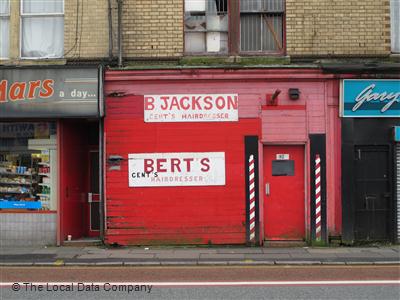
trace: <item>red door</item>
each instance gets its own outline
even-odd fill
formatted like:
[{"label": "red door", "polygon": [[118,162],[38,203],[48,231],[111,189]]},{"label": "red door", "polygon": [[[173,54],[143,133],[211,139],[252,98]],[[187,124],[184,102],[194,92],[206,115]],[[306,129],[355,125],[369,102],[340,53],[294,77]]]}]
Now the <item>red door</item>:
[{"label": "red door", "polygon": [[61,227],[61,241],[66,241],[69,234],[73,240],[81,238],[85,235],[85,225],[84,221],[85,215],[85,206],[87,191],[87,173],[88,167],[87,156],[87,134],[85,128],[81,122],[73,120],[64,120],[60,122],[60,175],[60,205]]},{"label": "red door", "polygon": [[100,205],[99,182],[99,152],[98,147],[93,147],[89,152],[88,160],[89,164],[89,191],[87,199],[86,214],[86,235],[89,237],[98,237],[100,232]]},{"label": "red door", "polygon": [[266,240],[303,240],[305,237],[305,225],[304,162],[304,146],[264,146],[263,154],[264,168],[264,227]]}]

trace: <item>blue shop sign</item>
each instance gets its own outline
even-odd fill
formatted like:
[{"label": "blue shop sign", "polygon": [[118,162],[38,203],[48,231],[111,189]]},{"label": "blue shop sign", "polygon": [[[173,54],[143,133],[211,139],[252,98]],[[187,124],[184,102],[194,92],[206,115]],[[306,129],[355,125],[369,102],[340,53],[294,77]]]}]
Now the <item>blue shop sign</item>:
[{"label": "blue shop sign", "polygon": [[343,80],[341,88],[341,116],[346,117],[395,117],[400,118],[400,80],[376,80],[350,79],[348,80]]},{"label": "blue shop sign", "polygon": [[0,201],[0,209],[39,209],[42,207],[40,201],[10,201],[2,200],[4,201]]}]

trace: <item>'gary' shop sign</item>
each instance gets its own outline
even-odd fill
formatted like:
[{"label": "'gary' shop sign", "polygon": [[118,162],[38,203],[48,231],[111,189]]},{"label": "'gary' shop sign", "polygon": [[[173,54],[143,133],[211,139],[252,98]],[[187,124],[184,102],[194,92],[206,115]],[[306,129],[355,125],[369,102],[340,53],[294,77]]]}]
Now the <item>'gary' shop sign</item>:
[{"label": "'gary' shop sign", "polygon": [[98,117],[102,115],[102,108],[99,97],[99,80],[100,70],[96,68],[20,68],[6,69],[0,69],[0,118],[27,118],[48,117],[52,118],[59,117]]},{"label": "'gary' shop sign", "polygon": [[351,79],[347,80],[343,80],[341,87],[341,117],[400,117],[400,80],[378,80]]}]

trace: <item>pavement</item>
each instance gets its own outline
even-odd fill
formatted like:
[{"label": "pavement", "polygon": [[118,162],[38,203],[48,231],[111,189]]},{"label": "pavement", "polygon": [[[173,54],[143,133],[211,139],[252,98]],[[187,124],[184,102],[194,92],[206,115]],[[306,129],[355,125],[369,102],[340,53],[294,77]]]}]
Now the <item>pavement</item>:
[{"label": "pavement", "polygon": [[20,248],[0,247],[0,266],[155,266],[172,265],[183,266],[188,265],[192,266],[213,265],[345,265],[400,265],[400,245],[391,246],[357,247],[301,247],[279,248],[227,246],[223,247],[125,247],[115,248],[102,246],[72,247],[28,247]]}]

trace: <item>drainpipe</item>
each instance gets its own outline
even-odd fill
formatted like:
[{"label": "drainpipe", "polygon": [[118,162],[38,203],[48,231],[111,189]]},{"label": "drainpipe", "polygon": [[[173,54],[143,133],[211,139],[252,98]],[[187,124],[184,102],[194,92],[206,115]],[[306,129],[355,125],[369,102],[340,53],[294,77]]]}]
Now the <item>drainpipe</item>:
[{"label": "drainpipe", "polygon": [[112,60],[113,56],[113,34],[112,17],[112,11],[111,0],[108,0],[108,16],[109,34],[109,57],[110,61]]},{"label": "drainpipe", "polygon": [[117,0],[118,8],[118,66],[121,67],[122,67],[123,64],[122,59],[122,10],[123,0]]}]

